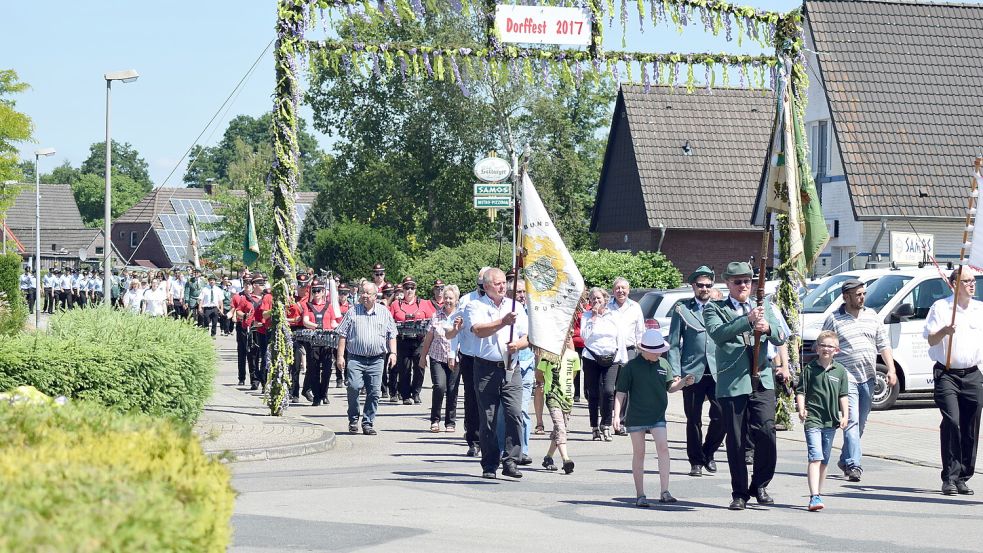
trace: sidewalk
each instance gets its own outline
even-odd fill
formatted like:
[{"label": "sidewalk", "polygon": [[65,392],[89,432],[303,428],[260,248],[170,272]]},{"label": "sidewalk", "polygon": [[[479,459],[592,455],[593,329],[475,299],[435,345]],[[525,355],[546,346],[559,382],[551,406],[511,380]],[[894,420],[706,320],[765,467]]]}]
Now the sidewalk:
[{"label": "sidewalk", "polygon": [[235,461],[249,461],[282,458],[323,452],[335,446],[335,435],[333,431],[288,409],[283,417],[271,417],[259,391],[250,391],[248,385],[244,387],[237,386],[236,344],[234,336],[226,337],[219,336],[215,341],[219,357],[218,367],[212,396],[206,403],[204,411],[194,430],[202,439],[202,444],[206,453],[213,454],[230,453]]}]

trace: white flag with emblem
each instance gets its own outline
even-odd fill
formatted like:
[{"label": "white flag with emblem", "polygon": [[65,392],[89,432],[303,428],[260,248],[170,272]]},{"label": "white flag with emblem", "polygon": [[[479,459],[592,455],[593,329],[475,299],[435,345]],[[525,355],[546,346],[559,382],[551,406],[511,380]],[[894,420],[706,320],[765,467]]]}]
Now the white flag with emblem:
[{"label": "white flag with emblem", "polygon": [[196,269],[200,268],[199,247],[199,242],[195,216],[192,212],[188,214],[189,232],[189,242],[187,246],[187,260]]},{"label": "white flag with emblem", "polygon": [[528,175],[523,172],[520,209],[520,232],[524,261],[524,277],[526,284],[526,306],[529,322],[529,342],[541,357],[545,354],[552,354],[557,361],[564,348],[574,315],[585,287],[582,276],[573,259],[563,242]]}]

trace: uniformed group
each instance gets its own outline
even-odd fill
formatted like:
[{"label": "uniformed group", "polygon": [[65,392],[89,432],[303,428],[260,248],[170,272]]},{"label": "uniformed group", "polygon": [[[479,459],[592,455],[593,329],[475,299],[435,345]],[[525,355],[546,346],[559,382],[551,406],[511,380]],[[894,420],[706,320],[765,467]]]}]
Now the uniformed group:
[{"label": "uniformed group", "polygon": [[[41,308],[42,312],[52,313],[57,309],[70,309],[102,302],[103,294],[103,275],[94,270],[62,268],[56,267],[46,272],[41,280],[42,303]],[[31,313],[34,313],[37,300],[38,288],[38,282],[34,270],[27,270],[19,278],[19,288],[24,296]]]}]

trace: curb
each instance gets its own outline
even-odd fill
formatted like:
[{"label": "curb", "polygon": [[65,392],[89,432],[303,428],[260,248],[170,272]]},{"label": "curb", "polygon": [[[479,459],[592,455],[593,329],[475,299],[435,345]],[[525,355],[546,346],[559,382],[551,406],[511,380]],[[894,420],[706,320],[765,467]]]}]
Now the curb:
[{"label": "curb", "polygon": [[336,434],[330,430],[323,430],[319,438],[315,440],[302,443],[260,448],[249,448],[230,450],[205,450],[206,454],[216,456],[229,455],[232,457],[226,461],[229,462],[260,461],[308,455],[325,452],[334,448],[336,444]]}]

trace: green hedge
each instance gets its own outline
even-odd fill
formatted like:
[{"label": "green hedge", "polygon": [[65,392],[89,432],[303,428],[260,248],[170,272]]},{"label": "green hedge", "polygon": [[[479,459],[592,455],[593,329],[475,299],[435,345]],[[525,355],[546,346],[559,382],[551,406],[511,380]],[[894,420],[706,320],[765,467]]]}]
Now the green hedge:
[{"label": "green hedge", "polygon": [[92,403],[72,402],[66,406],[0,404],[0,480],[3,484],[3,499],[0,503],[0,551],[27,552],[45,551],[58,552],[150,551],[225,552],[230,538],[229,520],[233,511],[234,496],[227,467],[203,454],[199,441],[187,428],[141,415],[119,415]]},{"label": "green hedge", "polygon": [[585,280],[587,287],[597,286],[608,289],[612,287],[614,279],[620,276],[626,278],[632,287],[665,289],[678,287],[682,281],[681,273],[662,253],[641,252],[637,254],[613,252],[606,250],[598,251],[580,251],[572,252],[573,257]]},{"label": "green hedge", "polygon": [[22,270],[22,260],[18,254],[12,252],[5,255],[0,254],[0,336],[10,336],[22,330],[28,314],[28,309],[24,298],[19,289],[19,280]]},{"label": "green hedge", "polygon": [[217,359],[212,341],[207,333],[183,322],[165,318],[151,318],[136,313],[101,308],[72,310],[51,318],[48,332],[26,333],[3,340],[0,346],[0,391],[28,384],[49,395],[92,400],[122,412],[137,411],[152,415],[178,419],[190,425],[200,416],[206,399],[211,395]]},{"label": "green hedge", "polygon": [[[434,250],[424,252],[413,260],[405,269],[405,275],[413,276],[418,285],[418,296],[430,298],[433,283],[439,278],[446,284],[457,284],[464,295],[476,287],[476,276],[481,267],[494,265],[498,259],[499,246],[497,242],[485,241],[472,241],[453,247],[441,246]],[[504,270],[512,264],[512,251],[511,242],[507,242],[502,245],[502,257],[501,266]]]},{"label": "green hedge", "polygon": [[394,240],[379,229],[359,223],[351,222],[339,222],[326,229],[318,231],[315,236],[313,247],[302,253],[303,260],[316,269],[330,269],[348,280],[354,281],[360,278],[371,278],[373,265],[378,262],[383,264],[387,273],[386,278],[391,281],[401,274],[402,268],[406,261],[406,256],[396,248]]}]

